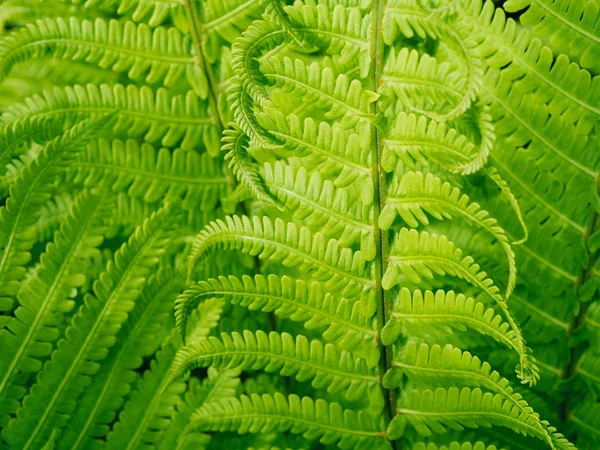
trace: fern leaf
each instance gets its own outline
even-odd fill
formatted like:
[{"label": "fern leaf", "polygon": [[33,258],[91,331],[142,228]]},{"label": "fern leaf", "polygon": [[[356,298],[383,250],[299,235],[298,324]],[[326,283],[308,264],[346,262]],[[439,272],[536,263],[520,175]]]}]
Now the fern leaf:
[{"label": "fern leaf", "polygon": [[336,187],[345,187],[352,184],[356,185],[359,191],[361,200],[365,204],[372,204],[374,188],[370,172],[371,164],[371,153],[368,146],[370,138],[369,127],[361,127],[360,134],[350,133],[336,125],[330,125],[326,122],[317,122],[309,117],[302,122],[294,113],[287,116],[277,110],[273,109],[265,112],[256,114],[257,121],[276,138],[286,144],[286,148],[293,149],[295,155],[307,158],[310,164],[316,166],[323,175],[335,175],[334,183]]},{"label": "fern leaf", "polygon": [[349,248],[341,247],[336,240],[327,240],[322,233],[313,233],[306,227],[298,228],[294,223],[287,223],[280,219],[273,221],[267,217],[260,218],[255,216],[251,219],[245,216],[226,216],[225,221],[219,220],[210,224],[196,238],[189,259],[190,275],[197,262],[218,249],[238,250],[253,256],[279,262],[288,267],[294,267],[301,271],[308,272],[315,279],[323,282],[329,289],[340,289],[341,295],[368,295],[368,291],[374,284],[370,275],[370,269],[359,251],[355,252]]},{"label": "fern leaf", "polygon": [[597,74],[600,70],[600,64],[598,60],[600,53],[600,33],[599,6],[595,2],[581,0],[570,2],[563,0],[510,0],[503,7],[508,13],[527,9],[520,17],[520,22],[526,27],[533,27],[534,33],[542,37],[549,36],[551,44],[556,46],[560,53],[565,53],[578,60],[582,66]]},{"label": "fern leaf", "polygon": [[222,151],[226,152],[225,160],[229,162],[229,166],[232,171],[240,183],[246,188],[258,199],[270,203],[274,203],[274,199],[265,188],[265,184],[259,172],[258,166],[252,159],[247,151],[249,140],[248,136],[232,124],[230,129],[224,131]]},{"label": "fern leaf", "polygon": [[210,439],[208,435],[190,430],[188,424],[193,413],[205,403],[215,402],[222,399],[234,397],[240,382],[237,371],[230,370],[218,371],[213,368],[209,368],[207,377],[201,383],[194,379],[191,379],[184,397],[176,405],[176,410],[172,417],[169,427],[165,432],[158,446],[159,450],[185,449],[190,450],[206,445]]},{"label": "fern leaf", "polygon": [[[4,130],[27,129],[27,124],[33,121],[49,126],[48,122],[66,124],[74,123],[86,118],[101,116],[118,109],[118,119],[114,124],[113,130],[115,134],[133,137],[142,137],[149,143],[159,142],[164,147],[180,147],[186,150],[196,149],[201,143],[214,154],[220,146],[220,137],[214,119],[210,117],[208,104],[200,99],[190,91],[184,96],[180,95],[171,96],[166,90],[161,88],[154,91],[149,87],[125,86],[118,84],[112,87],[104,84],[99,86],[89,84],[84,87],[78,85],[44,91],[42,96],[35,96],[23,105],[16,105],[4,113],[0,125]],[[23,136],[13,134],[11,139],[19,139]]]},{"label": "fern leaf", "polygon": [[67,20],[60,18],[54,19],[48,18],[37,20],[3,38],[0,42],[0,76],[6,76],[17,62],[50,56],[54,58],[85,62],[118,72],[124,72],[133,80],[154,84],[162,82],[169,87],[174,86],[184,75],[192,73],[193,60],[190,40],[182,35],[176,28],[158,28],[153,30],[147,25],[130,22],[122,23],[116,20],[107,21],[99,18],[93,22],[72,17]]},{"label": "fern leaf", "polygon": [[22,449],[38,448],[40,442],[44,442],[53,428],[63,428],[76,405],[75,400],[89,382],[91,376],[97,373],[110,348],[114,345],[119,326],[126,321],[128,314],[133,308],[140,291],[140,287],[156,265],[170,238],[169,231],[174,219],[174,206],[170,203],[145,223],[115,255],[114,262],[109,263],[106,270],[94,285],[95,295],[87,294],[84,300],[85,304],[72,318],[71,323],[49,362],[38,375],[37,382],[24,399],[22,408],[17,411],[17,418],[10,421],[3,431],[3,437],[12,446]]},{"label": "fern leaf", "polygon": [[484,164],[495,141],[495,136],[490,124],[491,118],[487,111],[484,107],[478,117],[481,138],[481,142],[477,145],[468,138],[453,128],[449,127],[444,123],[429,119],[423,115],[407,114],[403,112],[398,114],[394,128],[383,144],[382,165],[387,172],[391,172],[395,170],[398,158],[409,167],[415,167],[415,162],[426,165],[435,162],[453,173],[468,174],[478,171]]},{"label": "fern leaf", "polygon": [[167,196],[178,196],[183,198],[183,209],[194,209],[198,207],[204,211],[212,210],[220,198],[228,194],[228,181],[219,162],[205,153],[191,152],[178,149],[173,151],[163,148],[157,151],[153,146],[147,143],[140,145],[133,140],[122,141],[118,140],[109,141],[101,139],[89,144],[86,148],[69,167],[64,179],[77,185],[102,187],[117,192],[125,192],[132,197],[139,197],[150,203],[154,203]]},{"label": "fern leaf", "polygon": [[450,62],[438,63],[435,57],[426,54],[420,55],[417,50],[411,50],[405,47],[397,53],[393,48],[384,67],[382,76],[383,84],[380,89],[381,93],[391,97],[392,93],[398,102],[398,107],[407,110],[419,110],[424,114],[433,113],[433,111],[449,111],[461,101],[465,87],[465,81],[457,71],[453,71]]},{"label": "fern leaf", "polygon": [[519,352],[519,342],[514,332],[506,321],[492,309],[483,304],[461,294],[456,295],[453,291],[445,292],[440,289],[436,292],[415,290],[412,294],[408,288],[402,288],[398,297],[394,300],[390,319],[383,328],[381,338],[385,346],[394,344],[405,326],[409,330],[411,335],[437,334],[441,332],[452,333],[452,330],[464,331],[470,329],[491,337],[509,348]]},{"label": "fern leaf", "polygon": [[15,413],[26,390],[23,384],[28,380],[21,374],[27,374],[41,370],[43,358],[50,354],[59,335],[58,327],[63,319],[63,315],[70,312],[75,306],[74,301],[69,299],[71,289],[81,286],[86,278],[84,261],[96,252],[96,247],[102,243],[105,229],[99,222],[108,212],[107,203],[100,194],[85,191],[74,200],[69,212],[56,235],[53,243],[49,244],[46,251],[41,257],[41,264],[34,277],[28,279],[18,295],[19,305],[13,317],[9,318],[6,329],[0,330],[2,353],[7,356],[0,361],[0,403],[2,414],[0,421],[6,427],[9,416]]},{"label": "fern leaf", "polygon": [[454,441],[448,445],[438,445],[434,443],[427,443],[427,444],[420,442],[416,444],[412,447],[412,450],[502,450],[493,445],[486,446],[483,442],[479,441],[474,443],[468,442],[464,442],[462,443]]},{"label": "fern leaf", "polygon": [[402,379],[402,374],[406,374],[414,383],[445,386],[470,387],[484,388],[500,396],[516,408],[523,418],[534,424],[551,448],[554,448],[554,444],[545,424],[540,420],[538,415],[519,394],[514,392],[507,379],[501,377],[497,371],[493,371],[487,362],[482,362],[479,358],[452,346],[448,344],[442,348],[438,344],[430,347],[426,344],[417,345],[414,341],[410,341],[400,349],[400,358],[392,362],[392,368],[386,374],[383,380],[384,386],[389,389],[399,387]]},{"label": "fern leaf", "polygon": [[194,342],[183,348],[177,354],[171,374],[173,380],[190,370],[199,367],[214,367],[219,369],[262,370],[279,373],[283,376],[293,376],[299,381],[310,381],[314,389],[324,389],[333,394],[342,393],[350,401],[357,400],[367,392],[379,393],[378,380],[363,359],[355,358],[350,352],[337,350],[334,344],[323,344],[317,340],[309,341],[305,336],[299,335],[295,337],[287,333],[272,332],[268,334],[260,330],[254,333],[247,330],[242,334],[235,332],[231,334],[221,333],[221,338],[212,337]]},{"label": "fern leaf", "polygon": [[385,289],[390,289],[398,283],[400,274],[405,276],[410,282],[417,283],[421,282],[421,276],[428,278],[434,278],[434,273],[442,276],[446,274],[465,280],[492,298],[501,309],[515,334],[518,346],[521,362],[517,370],[522,382],[533,383],[539,378],[534,360],[527,353],[523,338],[520,330],[514,319],[508,310],[505,299],[499,294],[499,290],[485,272],[480,271],[480,266],[470,257],[463,257],[461,249],[456,249],[453,243],[443,236],[431,235],[426,232],[419,233],[415,230],[409,230],[402,228],[390,252],[390,262],[382,280],[382,284]]},{"label": "fern leaf", "polygon": [[382,229],[389,229],[396,215],[400,216],[410,227],[415,228],[421,224],[426,225],[430,222],[426,213],[439,220],[458,216],[491,234],[502,246],[507,257],[509,272],[505,298],[509,298],[515,286],[517,272],[514,252],[509,242],[505,232],[493,218],[476,203],[472,203],[467,195],[461,193],[458,188],[453,188],[449,182],[443,182],[431,173],[424,175],[420,172],[414,172],[410,171],[404,175],[395,190],[392,186],[392,193],[386,198],[386,205],[382,211],[379,220],[379,224]]},{"label": "fern leaf", "polygon": [[315,401],[308,397],[301,398],[295,395],[286,397],[278,393],[272,396],[267,394],[261,395],[243,396],[239,399],[229,399],[204,405],[193,414],[190,424],[200,429],[210,431],[236,431],[241,434],[249,433],[290,432],[303,435],[307,439],[312,440],[319,439],[324,445],[336,445],[342,449],[390,449],[389,443],[383,439],[384,432],[380,430],[380,420],[363,411],[358,413],[351,410],[343,410],[338,403],[328,403],[321,399]]},{"label": "fern leaf", "polygon": [[221,55],[221,50],[224,45],[233,43],[239,37],[243,30],[247,29],[255,19],[259,19],[265,8],[256,0],[208,0],[200,5],[200,14],[202,19],[205,37],[202,49],[207,60],[213,64]]},{"label": "fern leaf", "polygon": [[346,74],[341,74],[336,77],[330,67],[321,68],[317,62],[307,66],[299,59],[293,60],[287,57],[282,58],[271,57],[261,59],[259,71],[265,79],[285,92],[301,98],[305,105],[315,104],[315,107],[326,110],[325,117],[330,120],[339,119],[339,126],[345,130],[354,127],[360,120],[373,121],[374,117],[370,113],[371,104],[376,101],[379,95],[363,88],[360,80],[352,80]]},{"label": "fern leaf", "polygon": [[279,317],[302,323],[308,330],[326,328],[322,335],[327,341],[332,342],[347,350],[355,349],[362,342],[371,341],[375,336],[372,320],[365,319],[352,302],[326,291],[321,283],[316,282],[310,283],[300,280],[294,280],[287,276],[279,277],[275,275],[255,275],[254,278],[245,275],[241,280],[233,276],[201,281],[192,286],[177,298],[175,305],[175,314],[177,327],[182,336],[186,334],[187,318],[195,303],[203,298],[221,296],[233,304],[242,306],[252,310],[260,310],[264,312],[272,312]]},{"label": "fern leaf", "polygon": [[165,340],[150,365],[150,369],[146,372],[137,387],[131,394],[111,432],[107,435],[105,447],[116,450],[134,448],[154,445],[159,442],[162,434],[167,427],[175,404],[179,401],[181,395],[185,390],[185,383],[180,381],[164,389],[166,376],[179,346],[179,337],[172,332]]},{"label": "fern leaf", "polygon": [[[126,449],[143,445],[155,445],[160,442],[170,423],[175,405],[180,401],[180,396],[185,390],[185,384],[181,382],[174,382],[169,376],[175,363],[178,351],[181,347],[181,340],[174,329],[166,338],[150,367],[124,407],[120,415],[119,420],[114,426],[113,431],[107,435],[107,447],[113,449]],[[194,344],[199,339],[206,337],[213,328],[217,326],[223,307],[224,302],[220,301],[206,302],[200,307],[195,330],[189,340]]]},{"label": "fern leaf", "polygon": [[110,423],[115,419],[116,413],[123,403],[125,395],[131,390],[131,386],[138,378],[135,372],[143,363],[143,358],[152,354],[169,332],[170,327],[167,325],[171,311],[171,302],[183,285],[183,279],[168,268],[160,268],[156,275],[149,280],[124,325],[117,335],[115,344],[110,350],[110,354],[101,366],[99,371],[93,378],[92,383],[78,399],[76,409],[72,415],[70,425],[61,436],[60,446],[71,450],[92,448],[96,437],[106,434],[110,429]]},{"label": "fern leaf", "polygon": [[484,426],[499,426],[507,428],[524,435],[531,436],[544,440],[546,436],[537,428],[536,419],[522,411],[508,400],[504,400],[501,395],[483,391],[478,388],[472,389],[467,387],[461,388],[452,387],[448,389],[438,388],[434,391],[413,389],[399,406],[397,411],[398,415],[394,418],[388,427],[388,434],[391,439],[396,439],[404,434],[406,426],[410,424],[420,436],[429,437],[434,433],[446,433],[448,429],[460,431],[466,428],[476,428]]},{"label": "fern leaf", "polygon": [[327,237],[335,236],[341,245],[349,246],[359,240],[361,245],[361,252],[366,261],[372,261],[375,257],[376,251],[372,223],[372,208],[363,206],[361,202],[353,201],[349,192],[342,189],[337,189],[332,182],[324,179],[320,172],[315,171],[310,174],[302,168],[296,170],[291,166],[277,162],[273,167],[267,163],[264,167],[265,181],[269,189],[287,210],[293,212],[294,217],[302,220],[313,229],[318,229]]},{"label": "fern leaf", "polygon": [[25,265],[30,259],[29,251],[34,244],[36,223],[40,216],[39,206],[47,200],[53,185],[60,173],[74,156],[93,136],[103,124],[104,118],[82,122],[70,129],[67,133],[54,139],[41,150],[35,159],[18,178],[10,191],[10,196],[0,211],[0,311],[10,311],[13,307],[14,299],[20,287],[20,281],[25,273]]},{"label": "fern leaf", "polygon": [[[503,73],[509,87],[514,86],[514,95],[521,98],[530,93],[534,93],[544,103],[549,103],[553,115],[558,116],[565,113],[569,123],[579,122],[582,131],[591,129],[600,113],[597,100],[600,90],[600,77],[591,77],[588,71],[582,70],[576,63],[571,63],[566,55],[559,55],[554,59],[552,51],[543,45],[543,41],[532,37],[529,31],[518,26],[514,19],[507,19],[506,14],[502,8],[496,9],[492,1],[468,0],[461,10],[463,21],[471,27],[473,35],[477,35],[481,41],[479,45],[480,53],[485,59],[487,65],[496,69],[504,68]],[[495,87],[486,82],[485,86]]]}]

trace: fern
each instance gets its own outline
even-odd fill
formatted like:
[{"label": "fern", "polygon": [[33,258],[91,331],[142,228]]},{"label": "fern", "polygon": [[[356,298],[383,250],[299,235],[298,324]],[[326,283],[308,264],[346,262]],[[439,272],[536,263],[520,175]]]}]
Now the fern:
[{"label": "fern", "polygon": [[598,7],[594,0],[523,0],[493,1],[349,0],[7,0],[0,5],[0,350],[0,444],[12,449],[334,449],[489,450],[512,449],[593,450],[600,445],[597,420],[600,395],[599,156],[600,77]]}]

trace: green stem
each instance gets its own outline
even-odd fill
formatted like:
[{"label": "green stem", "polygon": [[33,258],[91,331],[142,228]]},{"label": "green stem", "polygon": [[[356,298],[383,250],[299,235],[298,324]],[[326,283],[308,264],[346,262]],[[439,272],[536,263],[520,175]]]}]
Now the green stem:
[{"label": "green stem", "polygon": [[[386,193],[386,184],[385,175],[381,170],[381,145],[382,137],[376,125],[372,125],[371,132],[371,142],[373,158],[372,169],[372,176],[374,188],[374,197],[373,201],[374,209],[374,232],[377,255],[375,260],[376,274],[375,292],[377,301],[377,333],[379,337],[383,328],[391,312],[391,305],[382,286],[382,280],[385,269],[386,260],[389,253],[388,231],[379,229],[379,216],[384,206]],[[372,71],[372,91],[377,92],[379,88],[383,63],[382,21],[383,13],[383,0],[374,0],[375,4],[372,13],[371,58],[373,62]],[[394,415],[396,408],[395,390],[384,390],[385,401],[384,418],[386,427]],[[393,353],[392,346],[385,347],[379,342],[381,354],[379,365],[380,380],[391,366]],[[380,111],[376,101],[371,106],[371,113],[376,117]],[[397,448],[397,440],[391,443],[393,448]]]}]

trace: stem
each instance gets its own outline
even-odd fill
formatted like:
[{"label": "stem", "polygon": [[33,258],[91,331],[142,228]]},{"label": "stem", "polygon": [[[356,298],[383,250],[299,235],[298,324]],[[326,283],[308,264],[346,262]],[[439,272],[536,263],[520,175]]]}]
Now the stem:
[{"label": "stem", "polygon": [[208,100],[211,111],[217,122],[220,135],[224,129],[224,124],[219,112],[216,94],[216,88],[217,84],[214,81],[212,73],[207,63],[202,50],[203,32],[203,26],[201,22],[197,8],[192,3],[193,0],[184,0],[183,5],[190,25],[190,29],[195,49],[195,63],[200,69],[204,71],[208,81]]},{"label": "stem", "polygon": [[[373,156],[372,177],[374,188],[374,232],[377,255],[375,260],[376,276],[375,294],[378,302],[377,307],[377,333],[380,337],[382,328],[387,321],[390,313],[391,305],[382,286],[382,279],[385,271],[386,259],[389,253],[388,231],[380,229],[378,223],[380,214],[385,202],[386,190],[385,174],[381,170],[381,138],[380,133],[376,125],[371,126],[371,144]],[[383,0],[374,0],[375,4],[372,13],[371,58],[373,62],[372,87],[373,92],[378,92],[381,78],[381,68],[383,64],[382,22],[383,10]],[[384,417],[386,428],[396,411],[396,398],[395,390],[384,390],[385,402]],[[381,346],[381,355],[379,363],[379,370],[381,380],[391,366],[393,353],[393,347]],[[378,103],[374,102],[371,107],[371,113],[376,116],[380,113]],[[390,443],[394,449],[398,447],[396,440]],[[378,340],[378,345],[382,344]]]}]

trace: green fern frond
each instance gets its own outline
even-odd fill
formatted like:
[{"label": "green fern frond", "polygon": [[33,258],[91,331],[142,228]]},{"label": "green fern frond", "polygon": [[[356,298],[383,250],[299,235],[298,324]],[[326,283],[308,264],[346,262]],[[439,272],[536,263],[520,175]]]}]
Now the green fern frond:
[{"label": "green fern frond", "polygon": [[208,431],[235,431],[239,433],[249,433],[289,432],[299,434],[310,440],[318,440],[325,445],[336,445],[340,448],[360,450],[369,449],[389,449],[391,445],[383,439],[385,432],[381,430],[380,420],[364,411],[358,413],[351,410],[344,410],[338,403],[328,403],[322,399],[314,400],[308,397],[300,397],[293,395],[286,397],[279,393],[274,394],[243,396],[238,399],[229,399],[204,405],[192,415],[191,426]]},{"label": "green fern frond", "polygon": [[310,381],[313,388],[325,390],[333,394],[340,393],[350,401],[357,400],[368,392],[379,394],[378,379],[368,367],[364,359],[358,358],[346,351],[339,351],[334,344],[324,344],[318,340],[309,340],[303,335],[293,336],[287,333],[280,334],[275,332],[266,333],[260,330],[255,333],[245,330],[242,334],[235,332],[231,334],[221,333],[221,338],[211,337],[196,341],[182,348],[176,356],[170,376],[172,380],[179,378],[182,374],[198,367],[214,367],[218,369],[262,370],[279,373],[283,376],[293,377],[302,382]]},{"label": "green fern frond", "polygon": [[566,55],[558,55],[555,60],[551,50],[545,46],[541,40],[532,37],[529,31],[521,27],[512,19],[506,19],[506,13],[500,8],[496,9],[492,1],[472,0],[465,0],[464,7],[460,9],[463,21],[471,27],[472,33],[481,39],[479,46],[480,52],[488,66],[497,69],[504,68],[503,73],[508,83],[514,87],[515,95],[522,97],[531,92],[540,100],[551,105],[552,114],[558,116],[565,113],[569,123],[581,121],[580,126],[585,130],[589,130],[600,114],[600,108],[596,100],[600,94],[600,77],[590,77],[589,72],[572,63]]},{"label": "green fern frond", "polygon": [[21,375],[39,371],[42,366],[42,359],[50,354],[59,335],[58,327],[65,313],[69,313],[75,307],[75,302],[68,297],[69,292],[82,284],[85,279],[85,260],[96,252],[103,239],[104,227],[99,224],[100,219],[108,212],[108,203],[101,195],[85,191],[76,197],[53,242],[48,244],[46,252],[42,254],[40,266],[34,277],[27,280],[18,295],[19,305],[14,316],[9,318],[6,329],[0,331],[0,340],[2,351],[5,356],[0,363],[0,403],[2,414],[0,423],[6,425],[10,414],[14,414],[25,392],[23,385],[26,379]]},{"label": "green fern frond", "polygon": [[159,442],[162,435],[168,427],[174,406],[179,400],[181,395],[185,390],[185,383],[181,381],[175,383],[163,390],[167,374],[179,347],[179,337],[172,332],[164,341],[154,360],[150,364],[150,369],[145,372],[143,377],[137,387],[131,394],[111,432],[106,436],[106,447],[111,449],[122,450],[144,446],[152,446]]},{"label": "green fern frond", "polygon": [[83,121],[49,143],[41,150],[37,156],[18,178],[10,190],[10,196],[0,211],[0,311],[10,311],[13,307],[15,297],[20,287],[20,282],[25,274],[25,264],[32,258],[29,252],[34,243],[36,223],[40,216],[39,206],[47,201],[54,184],[60,174],[74,157],[98,131],[110,119],[105,116],[94,120]]},{"label": "green fern frond", "polygon": [[496,426],[505,427],[523,435],[530,436],[545,440],[544,433],[539,430],[537,423],[538,419],[523,411],[509,400],[505,400],[502,395],[485,392],[478,388],[472,389],[467,387],[461,388],[452,387],[448,389],[438,388],[434,391],[413,389],[401,402],[397,411],[398,415],[394,418],[388,427],[387,433],[392,439],[401,437],[409,423],[419,435],[426,437],[431,436],[435,433],[446,433],[449,429],[460,431],[466,428],[474,428]]},{"label": "green fern frond", "polygon": [[327,240],[322,233],[313,233],[306,227],[298,228],[294,223],[287,223],[280,219],[273,221],[267,217],[226,216],[224,221],[220,220],[210,223],[197,237],[193,245],[188,264],[190,275],[197,262],[216,250],[237,250],[250,255],[278,262],[287,267],[294,267],[301,271],[310,273],[313,278],[324,283],[329,289],[340,289],[341,295],[360,296],[369,295],[369,291],[374,284],[370,275],[370,269],[359,250],[355,252],[349,248],[340,246],[337,240]]},{"label": "green fern frond", "polygon": [[404,47],[398,53],[393,48],[384,67],[382,76],[383,84],[380,89],[381,93],[390,96],[392,92],[398,102],[398,106],[408,111],[417,110],[423,114],[427,114],[436,111],[448,111],[461,101],[465,87],[465,80],[461,76],[460,72],[455,71],[449,62],[438,63],[435,57]]},{"label": "green fern frond", "polygon": [[428,20],[430,12],[425,9],[423,3],[418,0],[388,0],[387,7],[389,14],[383,15],[382,25],[384,42],[388,45],[393,45],[400,34],[408,38],[418,37],[422,39],[429,37],[437,37],[438,33],[437,21]]},{"label": "green fern frond", "polygon": [[409,167],[415,167],[415,163],[425,164],[436,163],[448,170],[455,173],[463,173],[477,171],[481,165],[481,161],[487,158],[495,139],[487,126],[490,118],[484,109],[482,116],[482,143],[478,146],[467,137],[445,123],[430,119],[422,115],[408,114],[401,111],[398,115],[393,129],[383,142],[382,166],[388,173],[395,170],[398,158]]},{"label": "green fern frond", "polygon": [[470,329],[491,337],[500,343],[518,352],[520,347],[519,340],[507,322],[491,308],[462,294],[456,294],[452,291],[445,292],[440,289],[436,292],[415,290],[412,294],[408,288],[402,288],[399,295],[394,299],[390,319],[382,330],[381,338],[384,345],[393,345],[402,332],[404,326],[413,335],[450,333],[454,330],[463,331]]},{"label": "green fern frond", "polygon": [[496,394],[501,395],[503,399],[514,405],[521,415],[534,424],[551,448],[555,448],[552,439],[545,425],[520,394],[514,392],[507,379],[501,377],[497,371],[493,371],[490,365],[486,362],[482,362],[479,358],[452,346],[448,344],[442,348],[438,345],[430,346],[423,344],[418,345],[414,341],[410,341],[399,349],[399,358],[392,361],[392,367],[385,375],[383,383],[386,388],[396,388],[401,385],[403,373],[407,375],[414,385],[430,385],[484,388]]},{"label": "green fern frond", "polygon": [[[173,383],[169,376],[171,372],[178,351],[181,347],[181,340],[173,329],[170,334],[165,338],[154,360],[125,405],[114,428],[107,436],[107,444],[109,448],[126,449],[158,444],[162,439],[162,435],[168,431],[174,407],[181,399],[181,395],[185,390],[186,385],[182,382]],[[193,343],[198,339],[205,338],[214,327],[216,327],[222,313],[222,301],[205,302],[199,309],[196,319],[196,327],[189,340]]]},{"label": "green fern frond", "polygon": [[235,396],[236,390],[240,383],[237,371],[230,370],[218,371],[214,368],[210,368],[205,379],[201,383],[193,379],[189,382],[187,391],[176,405],[176,409],[171,419],[169,426],[165,431],[158,446],[159,450],[185,449],[189,450],[201,448],[207,444],[210,438],[207,434],[190,430],[188,424],[193,412],[202,406],[202,404],[218,401],[222,399]]},{"label": "green fern frond", "polygon": [[336,236],[341,246],[349,246],[356,242],[360,241],[362,255],[368,262],[375,258],[376,251],[372,223],[372,209],[365,206],[360,201],[352,200],[351,195],[348,191],[336,188],[333,182],[324,179],[320,172],[315,171],[310,174],[303,168],[296,169],[291,166],[278,162],[273,166],[267,163],[264,167],[265,181],[268,188],[287,211],[293,212],[294,217],[303,221],[313,229],[319,229],[327,238]]},{"label": "green fern frond", "polygon": [[377,93],[364,89],[361,82],[344,74],[340,74],[336,77],[332,69],[328,67],[323,68],[317,63],[313,63],[307,66],[302,60],[298,59],[293,60],[289,58],[267,57],[261,59],[259,69],[262,76],[269,82],[284,92],[302,98],[304,105],[314,105],[318,108],[326,111],[325,117],[330,120],[339,120],[339,126],[344,129],[353,128],[360,120],[373,122],[374,118],[370,112],[370,105],[380,97]]},{"label": "green fern frond", "polygon": [[255,19],[259,19],[264,9],[259,0],[208,0],[205,2],[201,3],[200,13],[203,24],[205,38],[202,49],[207,60],[212,63],[218,60],[224,44],[232,44],[240,35]]},{"label": "green fern frond", "polygon": [[390,251],[389,264],[383,277],[382,282],[384,289],[392,289],[400,280],[400,275],[405,276],[408,281],[417,284],[421,282],[422,276],[426,278],[434,278],[435,274],[442,276],[447,274],[465,280],[492,298],[501,309],[515,334],[518,345],[521,361],[518,371],[523,382],[534,383],[539,377],[534,360],[527,354],[521,331],[509,311],[505,299],[499,294],[499,290],[485,272],[480,271],[480,266],[469,256],[463,257],[462,251],[456,248],[446,237],[402,228]]},{"label": "green fern frond", "polygon": [[265,183],[259,172],[258,166],[252,159],[247,150],[249,143],[249,137],[241,130],[231,123],[231,128],[224,131],[223,138],[223,145],[222,150],[226,152],[225,161],[229,161],[229,166],[239,182],[247,189],[258,199],[270,203],[275,203],[275,201],[266,188]]},{"label": "green fern frond", "polygon": [[183,336],[187,327],[187,318],[194,304],[203,298],[223,297],[233,304],[242,306],[254,311],[272,312],[279,317],[302,323],[308,330],[325,328],[322,335],[325,340],[335,343],[343,349],[349,350],[357,348],[361,342],[371,341],[375,336],[373,321],[363,317],[354,303],[326,291],[321,283],[316,282],[308,283],[302,280],[294,280],[289,277],[255,275],[254,278],[245,275],[241,280],[233,276],[201,281],[192,286],[176,299],[175,312],[177,328]]},{"label": "green fern frond", "polygon": [[191,41],[175,28],[157,28],[153,30],[147,25],[130,22],[122,23],[116,20],[107,21],[99,18],[92,22],[71,17],[67,19],[41,19],[6,36],[0,42],[0,76],[6,77],[16,63],[49,56],[53,58],[84,62],[117,72],[125,72],[129,78],[151,84],[162,83],[166,86],[175,86],[179,80],[186,75],[193,76],[192,68],[194,61],[191,52]]},{"label": "green fern frond", "polygon": [[490,87],[485,90],[487,96],[492,100],[491,113],[494,121],[497,138],[506,137],[510,144],[520,147],[526,145],[533,150],[543,151],[548,159],[556,159],[564,161],[567,165],[571,166],[587,179],[596,177],[599,171],[600,156],[593,152],[586,152],[585,148],[592,144],[591,139],[580,127],[570,123],[565,116],[552,114],[550,106],[536,100],[534,94],[524,95],[513,89],[509,91],[510,86],[503,77],[502,73],[490,69],[486,75],[486,82]]},{"label": "green fern frond", "polygon": [[389,229],[398,214],[411,228],[416,228],[421,224],[426,225],[430,222],[426,213],[439,220],[446,218],[459,217],[489,233],[500,243],[507,257],[509,272],[505,298],[509,298],[515,286],[517,273],[515,255],[504,230],[499,226],[498,222],[476,203],[472,203],[467,195],[461,193],[459,189],[446,182],[442,183],[441,179],[430,173],[424,175],[420,172],[409,171],[402,178],[396,188],[392,187],[391,192],[386,199],[386,204],[379,218],[379,224],[382,229]]},{"label": "green fern frond", "polygon": [[93,438],[109,432],[111,422],[115,419],[118,410],[124,402],[124,398],[138,378],[135,372],[143,363],[143,359],[154,353],[168,334],[170,327],[168,326],[172,300],[183,285],[183,279],[170,268],[161,267],[156,274],[150,278],[124,325],[117,335],[115,344],[110,350],[109,355],[93,378],[91,384],[77,400],[77,407],[71,417],[70,425],[60,438],[61,448],[68,448],[72,450],[91,448],[98,442]]},{"label": "green fern frond", "polygon": [[371,153],[368,147],[368,143],[370,139],[369,127],[363,127],[359,129],[359,133],[350,133],[336,125],[331,125],[326,122],[318,122],[308,116],[303,122],[294,114],[286,115],[274,109],[255,114],[258,122],[276,138],[285,143],[286,147],[293,151],[295,155],[305,158],[325,176],[330,175],[335,176],[334,184],[338,187],[345,187],[353,184],[357,186],[363,204],[372,204],[374,188],[370,172],[371,166]]},{"label": "green fern frond", "polygon": [[520,21],[524,27],[533,27],[534,33],[542,37],[549,37],[550,42],[562,53],[567,54],[578,60],[582,67],[596,73],[600,72],[600,63],[598,59],[600,55],[600,17],[599,6],[595,2],[582,0],[575,1],[555,0],[510,0],[503,7],[508,12],[515,12],[528,8],[520,17]]},{"label": "green fern frond", "polygon": [[212,158],[206,153],[191,152],[178,149],[174,151],[164,148],[157,150],[149,143],[139,144],[132,139],[125,141],[117,140],[109,141],[101,139],[89,144],[70,165],[63,180],[79,185],[101,187],[114,192],[125,192],[132,197],[141,197],[145,202],[153,203],[170,196],[177,196],[183,198],[183,209],[192,209],[199,208],[205,211],[212,210],[220,199],[229,193],[228,181],[218,160]]},{"label": "green fern frond", "polygon": [[455,441],[447,445],[438,445],[434,443],[418,443],[413,446],[411,450],[502,450],[493,445],[486,446],[483,442],[479,441],[474,444],[470,442],[466,442],[460,443]]},{"label": "green fern frond", "polygon": [[10,421],[3,431],[2,436],[11,446],[23,449],[34,449],[47,439],[52,429],[64,427],[76,405],[75,399],[80,395],[92,375],[98,372],[100,364],[107,356],[109,350],[114,344],[119,327],[125,322],[140,292],[140,286],[150,274],[170,239],[170,230],[176,217],[174,205],[170,203],[144,223],[115,255],[114,262],[109,263],[106,270],[94,285],[94,295],[89,294],[84,298],[85,305],[73,316],[64,338],[59,341],[57,349],[37,377],[37,381],[23,401],[23,405],[17,412],[17,418]]},{"label": "green fern frond", "polygon": [[[89,84],[85,86],[70,86],[45,90],[41,96],[35,96],[25,101],[25,105],[15,105],[3,114],[0,123],[5,135],[15,129],[29,129],[28,123],[33,122],[45,126],[52,124],[72,124],[89,117],[97,117],[118,110],[118,117],[113,126],[113,133],[133,137],[142,137],[149,143],[159,142],[164,147],[180,147],[187,151],[197,149],[203,144],[213,155],[220,146],[220,137],[213,119],[209,116],[208,105],[190,91],[184,96],[180,95],[172,96],[164,89],[153,90],[147,86],[139,87],[133,85],[125,86],[121,85],[109,86],[104,84],[99,86]],[[22,139],[21,134],[12,134],[11,139]]]}]

